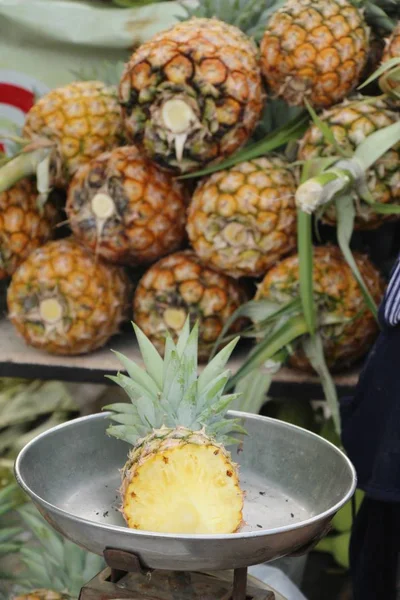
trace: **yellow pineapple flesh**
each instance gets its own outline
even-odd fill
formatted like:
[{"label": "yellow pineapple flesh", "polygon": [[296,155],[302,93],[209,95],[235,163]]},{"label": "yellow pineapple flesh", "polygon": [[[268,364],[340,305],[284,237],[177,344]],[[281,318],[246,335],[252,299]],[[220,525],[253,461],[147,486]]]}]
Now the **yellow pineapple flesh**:
[{"label": "yellow pineapple flesh", "polygon": [[238,472],[226,451],[219,445],[212,441],[203,433],[179,428],[175,430],[158,430],[138,449],[134,451],[124,470],[123,495],[123,513],[130,528],[165,533],[215,534],[236,531],[242,522],[243,495],[239,486]]}]

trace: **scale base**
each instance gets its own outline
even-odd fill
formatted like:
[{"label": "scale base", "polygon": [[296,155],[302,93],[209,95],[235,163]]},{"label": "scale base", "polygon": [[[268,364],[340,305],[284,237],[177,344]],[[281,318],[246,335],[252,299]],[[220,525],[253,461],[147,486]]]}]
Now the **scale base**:
[{"label": "scale base", "polygon": [[[81,590],[79,600],[120,600],[124,599],[137,600],[234,600],[235,594],[232,590],[232,583],[212,575],[192,572],[158,571],[146,574],[138,573],[120,573],[118,578],[112,569],[106,568]],[[244,596],[245,600],[276,600],[274,592],[260,589],[248,584]]]}]

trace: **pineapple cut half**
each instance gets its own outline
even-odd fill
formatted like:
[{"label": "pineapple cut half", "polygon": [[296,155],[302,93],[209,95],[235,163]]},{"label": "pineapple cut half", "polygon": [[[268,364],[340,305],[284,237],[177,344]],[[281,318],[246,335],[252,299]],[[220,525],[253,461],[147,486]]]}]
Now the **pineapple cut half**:
[{"label": "pineapple cut half", "polygon": [[197,371],[198,337],[198,323],[191,329],[187,319],[176,344],[167,333],[164,361],[141,330],[134,324],[135,330],[146,371],[122,355],[117,353],[129,376],[121,374],[111,378],[127,392],[132,402],[115,404],[104,408],[113,412],[110,418],[118,424],[109,426],[106,433],[134,445],[122,471],[121,510],[128,526],[133,529],[172,534],[227,534],[236,532],[242,526],[244,495],[240,485],[238,468],[225,446],[238,442],[231,436],[235,433],[245,433],[238,419],[226,419],[227,406],[240,394],[223,395],[223,391],[231,373],[225,367],[239,338],[235,339],[218,353],[198,377]]}]

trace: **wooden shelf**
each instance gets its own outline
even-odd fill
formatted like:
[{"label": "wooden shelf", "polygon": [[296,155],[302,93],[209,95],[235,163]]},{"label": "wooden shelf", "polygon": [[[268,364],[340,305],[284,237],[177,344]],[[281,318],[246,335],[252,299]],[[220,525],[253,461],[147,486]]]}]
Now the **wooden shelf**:
[{"label": "wooden shelf", "polygon": [[[125,333],[115,337],[102,349],[87,355],[81,356],[63,357],[51,355],[27,346],[17,335],[12,324],[3,318],[0,322],[0,377],[20,377],[103,384],[107,383],[106,375],[113,375],[120,368],[120,364],[110,349],[117,350],[141,364],[140,354],[133,334]],[[313,399],[323,398],[321,387],[317,377],[309,374],[286,368],[282,368],[274,377],[270,392],[270,396],[289,396],[293,394]],[[344,395],[351,392],[358,381],[360,367],[335,376],[335,381],[340,394]],[[242,361],[247,349],[242,347],[236,351],[230,362],[231,372],[236,372]]]}]

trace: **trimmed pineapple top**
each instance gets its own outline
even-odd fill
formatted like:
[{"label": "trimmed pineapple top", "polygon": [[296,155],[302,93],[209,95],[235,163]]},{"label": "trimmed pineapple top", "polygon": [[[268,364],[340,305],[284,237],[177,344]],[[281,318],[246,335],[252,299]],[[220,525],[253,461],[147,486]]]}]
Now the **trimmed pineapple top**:
[{"label": "trimmed pineapple top", "polygon": [[193,431],[205,430],[208,436],[214,437],[224,444],[237,442],[229,435],[234,432],[244,432],[237,420],[224,418],[230,404],[239,394],[224,395],[224,389],[230,376],[230,370],[225,368],[231,354],[240,337],[235,338],[213,358],[198,376],[198,323],[190,330],[189,318],[187,319],[176,344],[168,332],[163,360],[151,342],[137,326],[133,324],[145,367],[145,371],[121,353],[115,353],[128,373],[128,377],[122,374],[110,378],[125,390],[132,403],[117,403],[104,408],[113,412],[111,419],[119,424],[108,427],[107,433],[134,445],[142,438],[155,429],[185,427]]}]

